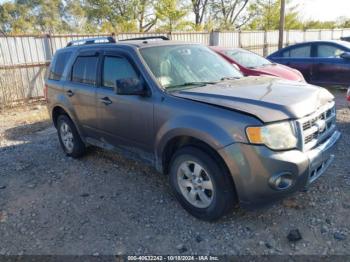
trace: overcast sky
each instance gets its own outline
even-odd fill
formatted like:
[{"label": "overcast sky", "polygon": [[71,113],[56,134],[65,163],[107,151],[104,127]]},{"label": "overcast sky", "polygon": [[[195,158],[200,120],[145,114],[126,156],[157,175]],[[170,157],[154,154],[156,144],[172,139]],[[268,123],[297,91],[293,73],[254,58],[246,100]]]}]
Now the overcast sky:
[{"label": "overcast sky", "polygon": [[325,21],[334,20],[341,16],[345,16],[350,18],[350,0],[289,0],[291,5],[299,4],[300,17],[304,20],[308,20],[312,19]]}]

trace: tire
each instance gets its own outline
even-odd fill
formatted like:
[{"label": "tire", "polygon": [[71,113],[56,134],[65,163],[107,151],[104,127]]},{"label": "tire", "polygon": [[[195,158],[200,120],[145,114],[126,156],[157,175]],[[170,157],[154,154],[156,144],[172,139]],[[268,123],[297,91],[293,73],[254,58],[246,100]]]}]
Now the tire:
[{"label": "tire", "polygon": [[59,141],[62,148],[66,154],[66,155],[74,158],[78,158],[85,154],[86,148],[84,143],[81,139],[74,124],[70,118],[66,115],[59,115],[57,121],[57,129]]},{"label": "tire", "polygon": [[207,153],[194,147],[184,147],[177,151],[172,158],[170,165],[170,184],[177,199],[187,212],[200,219],[210,221],[217,220],[232,209],[237,202],[237,199],[234,186],[225,167],[223,167],[213,158]]}]

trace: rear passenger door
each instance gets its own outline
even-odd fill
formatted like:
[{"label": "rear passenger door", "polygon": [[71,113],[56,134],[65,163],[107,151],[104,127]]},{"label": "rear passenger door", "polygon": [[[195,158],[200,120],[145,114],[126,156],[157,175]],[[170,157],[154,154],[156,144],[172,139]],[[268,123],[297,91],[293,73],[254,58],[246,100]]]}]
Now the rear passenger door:
[{"label": "rear passenger door", "polygon": [[152,96],[148,97],[136,95],[119,95],[115,93],[116,84],[116,80],[121,79],[134,78],[138,78],[143,82],[143,78],[137,67],[126,52],[108,51],[103,54],[101,65],[100,84],[97,91],[98,114],[100,121],[101,138],[109,144],[116,146],[125,146],[132,151],[141,149],[145,151],[151,152],[153,147],[153,103]]},{"label": "rear passenger door", "polygon": [[69,76],[69,80],[65,86],[65,94],[68,98],[73,108],[75,116],[85,135],[89,137],[94,137],[97,135],[98,125],[99,124],[97,116],[96,101],[96,89],[99,58],[99,54],[95,51],[84,51],[79,53],[74,62]]}]

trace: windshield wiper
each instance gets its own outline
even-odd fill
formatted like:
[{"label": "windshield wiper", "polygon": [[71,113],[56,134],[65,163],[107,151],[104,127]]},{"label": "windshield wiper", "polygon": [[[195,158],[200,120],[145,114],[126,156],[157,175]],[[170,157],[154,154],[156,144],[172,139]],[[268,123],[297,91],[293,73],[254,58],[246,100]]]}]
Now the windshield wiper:
[{"label": "windshield wiper", "polygon": [[240,77],[235,76],[237,77],[235,77],[231,76],[229,77],[223,77],[220,79],[221,81],[228,80],[234,80],[242,78]]},{"label": "windshield wiper", "polygon": [[167,91],[169,89],[179,89],[183,87],[194,86],[204,86],[210,84],[215,84],[218,82],[210,81],[198,81],[196,82],[186,82],[182,84],[175,85],[166,87]]}]

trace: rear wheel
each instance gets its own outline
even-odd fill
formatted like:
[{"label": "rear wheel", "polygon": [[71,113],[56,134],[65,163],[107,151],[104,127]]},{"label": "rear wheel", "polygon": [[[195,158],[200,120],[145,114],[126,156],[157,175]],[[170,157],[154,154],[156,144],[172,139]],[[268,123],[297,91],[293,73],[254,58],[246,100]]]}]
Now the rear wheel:
[{"label": "rear wheel", "polygon": [[195,217],[206,220],[214,220],[219,218],[229,211],[233,207],[237,200],[235,196],[234,187],[225,168],[222,168],[218,162],[206,153],[194,147],[186,147],[177,151],[173,157],[171,162],[170,175],[170,183],[177,199],[186,210]]},{"label": "rear wheel", "polygon": [[81,156],[85,153],[86,149],[84,142],[81,139],[74,124],[70,118],[66,115],[60,115],[57,120],[57,128],[59,140],[61,145],[63,149],[67,155],[72,157],[77,158]]}]

